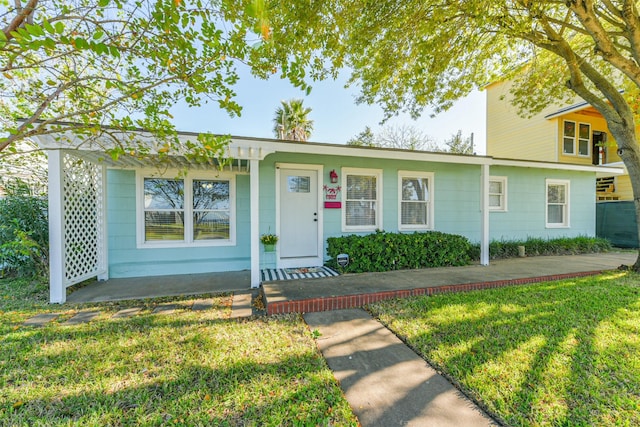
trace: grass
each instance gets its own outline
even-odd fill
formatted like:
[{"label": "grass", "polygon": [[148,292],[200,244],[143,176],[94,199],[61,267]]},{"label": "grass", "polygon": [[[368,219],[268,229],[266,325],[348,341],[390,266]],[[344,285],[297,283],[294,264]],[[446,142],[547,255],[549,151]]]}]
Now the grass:
[{"label": "grass", "polygon": [[591,278],[474,292],[388,301],[369,306],[372,313],[491,413],[508,425],[519,426],[640,426],[640,276],[629,273],[612,273]]},{"label": "grass", "polygon": [[[46,287],[38,282],[2,279],[0,283],[0,425],[184,425],[259,426],[358,425],[330,370],[318,351],[311,333],[299,315],[252,319],[244,321],[229,320],[230,295],[214,296],[214,308],[200,312],[181,310],[172,315],[151,314],[152,308],[167,299],[74,306],[53,306],[46,304]],[[80,309],[97,309],[101,311],[99,318],[87,324],[67,326],[60,324]],[[47,312],[61,312],[61,318],[41,328],[26,327],[21,324],[32,315]],[[127,306],[143,306],[142,314],[130,319],[112,319],[110,315]],[[171,299],[178,304],[186,304],[188,300]]]}]

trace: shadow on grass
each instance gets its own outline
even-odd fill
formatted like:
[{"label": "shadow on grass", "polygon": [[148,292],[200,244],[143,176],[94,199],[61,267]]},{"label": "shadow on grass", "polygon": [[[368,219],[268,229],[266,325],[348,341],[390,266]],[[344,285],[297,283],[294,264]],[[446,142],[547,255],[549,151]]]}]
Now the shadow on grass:
[{"label": "shadow on grass", "polygon": [[601,276],[596,278],[518,287],[375,304],[369,309],[409,344],[493,413],[510,425],[601,425],[640,424],[640,379],[638,375],[640,347],[640,289],[637,276],[625,277]]},{"label": "shadow on grass", "polygon": [[16,331],[2,351],[7,358],[0,364],[0,425],[55,424],[110,425],[311,425],[324,424],[357,425],[354,418],[336,383],[299,317],[240,322],[218,319],[202,321],[196,318],[149,315],[115,322],[99,322],[71,327],[51,327]]}]

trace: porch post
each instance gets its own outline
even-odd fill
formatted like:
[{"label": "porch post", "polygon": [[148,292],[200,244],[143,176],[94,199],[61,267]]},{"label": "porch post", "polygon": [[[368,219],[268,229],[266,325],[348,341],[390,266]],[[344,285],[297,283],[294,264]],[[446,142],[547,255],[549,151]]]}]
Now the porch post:
[{"label": "porch post", "polygon": [[489,223],[489,183],[490,169],[489,164],[482,164],[481,169],[481,226],[480,249],[480,263],[485,266],[489,265],[489,242],[490,238],[489,229],[490,228]]},{"label": "porch post", "polygon": [[101,196],[100,207],[101,211],[101,224],[99,224],[98,235],[98,272],[97,279],[100,281],[105,281],[109,279],[108,268],[108,240],[107,217],[107,185],[106,176],[107,170],[106,166],[102,165],[101,170],[100,184],[101,188],[100,192]]},{"label": "porch post", "polygon": [[259,226],[260,222],[259,199],[259,160],[255,159],[250,159],[250,220],[251,226],[250,230],[251,266],[251,288],[256,288],[260,286],[260,265]]},{"label": "porch post", "polygon": [[64,281],[65,274],[64,269],[64,216],[62,199],[63,195],[62,170],[62,152],[59,150],[50,150],[48,153],[48,198],[49,232],[50,292],[50,303],[64,303],[66,300],[66,289]]}]

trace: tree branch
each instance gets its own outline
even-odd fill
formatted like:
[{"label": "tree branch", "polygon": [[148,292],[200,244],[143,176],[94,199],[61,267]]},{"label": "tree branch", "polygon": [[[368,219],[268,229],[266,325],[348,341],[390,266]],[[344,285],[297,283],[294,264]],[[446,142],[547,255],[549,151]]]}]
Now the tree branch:
[{"label": "tree branch", "polygon": [[640,69],[635,61],[626,58],[617,50],[606,31],[595,17],[594,7],[591,0],[577,0],[574,2],[570,3],[569,7],[593,39],[595,43],[597,51],[604,60],[618,69],[633,81],[636,85],[640,86]]},{"label": "tree branch", "polygon": [[6,39],[10,40],[14,37],[10,34],[17,29],[27,21],[34,12],[39,0],[30,0],[24,8],[20,6],[20,0],[16,0],[16,8],[17,14],[14,18],[9,24],[3,31]]},{"label": "tree branch", "polygon": [[635,60],[636,64],[640,64],[640,23],[638,19],[638,12],[636,8],[635,3],[625,0],[622,9],[622,14],[626,27],[627,38],[630,44],[630,50],[632,55]]}]

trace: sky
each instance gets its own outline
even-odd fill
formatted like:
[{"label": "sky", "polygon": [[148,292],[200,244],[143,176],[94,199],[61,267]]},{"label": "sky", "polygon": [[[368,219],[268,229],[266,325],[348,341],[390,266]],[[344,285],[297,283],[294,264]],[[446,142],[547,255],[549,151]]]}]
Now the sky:
[{"label": "sky", "polygon": [[[215,103],[209,103],[197,108],[188,108],[184,105],[178,105],[170,111],[174,117],[173,121],[179,131],[194,132],[207,132],[251,137],[274,138],[272,122],[276,108],[280,105],[280,101],[295,98],[303,98],[305,106],[313,109],[308,117],[314,121],[314,129],[310,138],[311,142],[342,144],[362,131],[369,125],[375,134],[380,128],[380,122],[384,115],[381,107],[355,104],[357,89],[343,87],[348,75],[340,76],[337,81],[314,82],[310,95],[305,96],[304,92],[294,87],[287,81],[275,76],[268,80],[256,79],[245,70],[239,70],[240,80],[236,85],[237,101],[243,108],[241,117],[231,117]],[[423,113],[422,117],[414,121],[407,114],[389,119],[388,124],[398,126],[409,125],[417,128],[441,145],[460,129],[465,137],[474,134],[475,153],[485,155],[486,129],[486,108],[485,93],[476,91],[457,102],[451,109],[432,118],[428,109]]]}]

